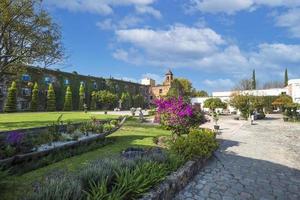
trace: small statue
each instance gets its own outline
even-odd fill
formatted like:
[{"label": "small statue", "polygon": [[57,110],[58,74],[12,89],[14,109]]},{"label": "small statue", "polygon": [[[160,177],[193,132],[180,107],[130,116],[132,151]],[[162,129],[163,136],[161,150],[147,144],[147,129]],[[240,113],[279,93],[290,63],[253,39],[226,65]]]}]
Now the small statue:
[{"label": "small statue", "polygon": [[144,120],[144,118],[142,110],[139,110],[139,119],[142,123]]},{"label": "small statue", "polygon": [[86,114],[88,110],[87,104],[85,104],[83,105],[84,111]]}]

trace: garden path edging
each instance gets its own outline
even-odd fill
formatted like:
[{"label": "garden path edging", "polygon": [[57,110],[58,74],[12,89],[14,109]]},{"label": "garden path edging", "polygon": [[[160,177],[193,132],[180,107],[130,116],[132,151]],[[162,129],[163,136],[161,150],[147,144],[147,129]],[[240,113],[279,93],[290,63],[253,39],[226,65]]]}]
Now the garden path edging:
[{"label": "garden path edging", "polygon": [[175,194],[182,190],[188,184],[190,180],[194,178],[194,176],[198,174],[200,169],[202,169],[210,157],[209,158],[203,159],[194,160],[186,162],[185,164],[176,171],[167,176],[165,180],[157,186],[147,193],[141,198],[138,200],[170,200],[174,198]]}]

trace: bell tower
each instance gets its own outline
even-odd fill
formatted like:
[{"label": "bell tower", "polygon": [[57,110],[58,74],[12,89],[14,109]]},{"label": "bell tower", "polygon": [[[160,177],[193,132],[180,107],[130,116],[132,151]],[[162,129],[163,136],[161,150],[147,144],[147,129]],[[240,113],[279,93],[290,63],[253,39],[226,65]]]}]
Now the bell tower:
[{"label": "bell tower", "polygon": [[164,85],[171,85],[171,83],[173,80],[173,74],[171,70],[169,69],[167,73],[165,75],[165,80],[163,84]]}]

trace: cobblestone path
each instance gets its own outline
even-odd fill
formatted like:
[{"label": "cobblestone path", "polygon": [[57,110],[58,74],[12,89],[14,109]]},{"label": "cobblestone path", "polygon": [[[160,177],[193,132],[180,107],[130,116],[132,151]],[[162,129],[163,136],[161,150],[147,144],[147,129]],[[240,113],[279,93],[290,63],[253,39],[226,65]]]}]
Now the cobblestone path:
[{"label": "cobblestone path", "polygon": [[221,141],[221,146],[214,156],[187,187],[176,196],[174,200],[186,200],[203,199],[222,200],[247,199],[270,200],[274,199],[287,200],[300,200],[300,123],[283,123],[279,115],[270,115],[268,120],[257,121],[255,126],[244,122],[236,122],[228,118],[222,119],[221,122],[222,133],[218,137]]}]

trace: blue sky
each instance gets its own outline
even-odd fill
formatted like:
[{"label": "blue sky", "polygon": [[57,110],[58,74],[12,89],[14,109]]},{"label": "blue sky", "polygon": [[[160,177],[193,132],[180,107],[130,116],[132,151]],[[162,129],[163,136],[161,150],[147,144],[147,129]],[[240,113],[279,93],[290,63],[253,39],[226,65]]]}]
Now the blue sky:
[{"label": "blue sky", "polygon": [[177,77],[184,77],[191,80],[195,88],[210,91],[217,91],[231,89],[241,78],[251,78],[252,70],[255,69],[258,81],[261,85],[265,82],[283,79],[284,68],[288,68],[290,78],[300,78],[300,0],[161,0],[45,0],[44,5],[62,29],[63,41],[68,57],[64,64],[59,67],[66,71],[76,71],[83,74],[89,75],[120,78],[138,82],[144,77],[152,77],[158,82],[162,81],[165,72],[170,68]]}]

